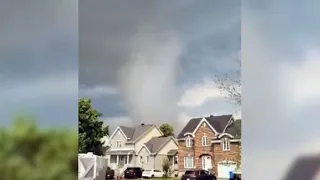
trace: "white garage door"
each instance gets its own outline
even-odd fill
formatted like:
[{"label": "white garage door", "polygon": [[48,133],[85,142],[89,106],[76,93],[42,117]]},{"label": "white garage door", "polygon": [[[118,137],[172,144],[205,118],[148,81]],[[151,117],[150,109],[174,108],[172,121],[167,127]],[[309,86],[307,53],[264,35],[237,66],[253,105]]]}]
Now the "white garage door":
[{"label": "white garage door", "polygon": [[234,162],[230,162],[222,161],[224,162],[220,162],[218,165],[218,171],[217,176],[220,178],[229,178],[229,173],[230,171],[234,171],[236,168],[236,164]]}]

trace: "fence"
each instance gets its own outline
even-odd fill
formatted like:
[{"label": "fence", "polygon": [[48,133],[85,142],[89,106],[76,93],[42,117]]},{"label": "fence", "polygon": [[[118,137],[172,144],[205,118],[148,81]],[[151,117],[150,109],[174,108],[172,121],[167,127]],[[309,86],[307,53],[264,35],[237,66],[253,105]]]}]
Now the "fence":
[{"label": "fence", "polygon": [[104,180],[105,178],[105,172],[108,165],[108,159],[104,157],[93,155],[92,153],[89,153],[85,154],[78,154],[78,179],[81,180]]}]

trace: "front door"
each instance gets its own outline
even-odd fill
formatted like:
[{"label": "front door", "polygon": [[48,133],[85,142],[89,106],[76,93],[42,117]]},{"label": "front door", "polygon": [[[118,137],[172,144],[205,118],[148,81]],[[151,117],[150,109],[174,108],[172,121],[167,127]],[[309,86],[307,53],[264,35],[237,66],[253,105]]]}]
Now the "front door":
[{"label": "front door", "polygon": [[119,155],[119,164],[122,168],[127,162],[127,156],[125,155]]},{"label": "front door", "polygon": [[202,156],[202,168],[206,170],[208,170],[212,168],[212,163],[211,156],[205,155],[206,156]]}]

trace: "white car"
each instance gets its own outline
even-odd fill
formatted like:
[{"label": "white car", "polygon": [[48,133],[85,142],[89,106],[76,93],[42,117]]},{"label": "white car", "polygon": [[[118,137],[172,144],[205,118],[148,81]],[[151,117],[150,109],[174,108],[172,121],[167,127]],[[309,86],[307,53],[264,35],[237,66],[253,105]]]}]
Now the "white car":
[{"label": "white car", "polygon": [[145,178],[154,178],[154,177],[158,178],[162,178],[164,173],[162,171],[158,170],[150,169],[152,170],[144,170],[142,174],[142,177]]}]

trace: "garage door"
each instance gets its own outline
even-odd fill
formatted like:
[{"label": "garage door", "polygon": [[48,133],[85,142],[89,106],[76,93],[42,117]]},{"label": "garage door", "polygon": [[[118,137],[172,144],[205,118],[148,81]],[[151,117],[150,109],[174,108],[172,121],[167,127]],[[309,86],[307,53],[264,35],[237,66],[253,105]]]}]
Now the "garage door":
[{"label": "garage door", "polygon": [[220,162],[218,165],[218,171],[217,176],[220,178],[229,178],[229,173],[230,171],[234,171],[236,168],[236,164],[233,162],[228,161],[228,162],[226,161],[222,161],[224,162]]}]

